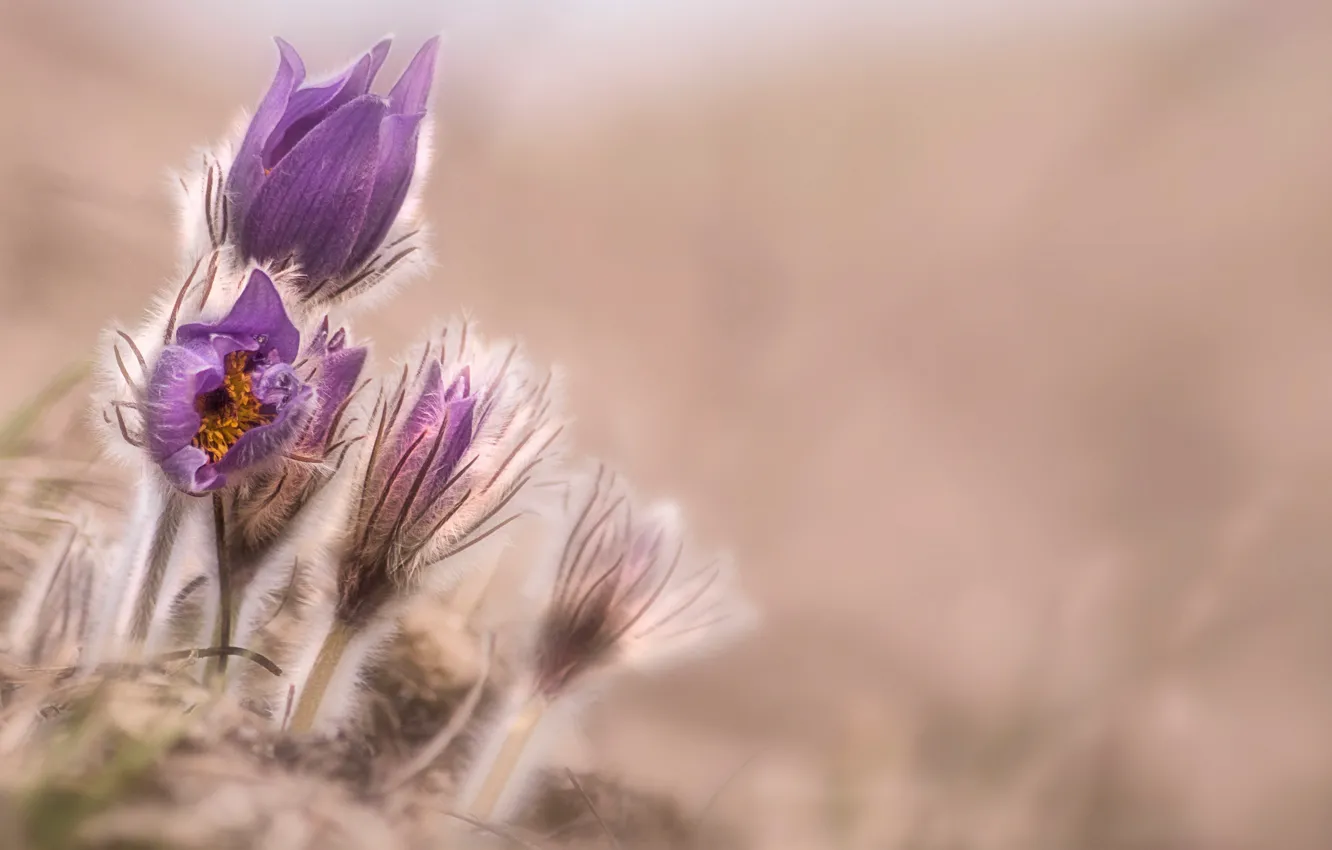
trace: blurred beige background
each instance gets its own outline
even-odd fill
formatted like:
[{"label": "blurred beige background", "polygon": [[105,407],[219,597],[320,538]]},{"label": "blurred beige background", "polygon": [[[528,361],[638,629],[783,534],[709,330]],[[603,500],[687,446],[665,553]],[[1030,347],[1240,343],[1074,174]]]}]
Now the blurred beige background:
[{"label": "blurred beige background", "polygon": [[734,549],[767,621],[759,637],[703,663],[620,689],[584,719],[585,757],[698,808],[744,762],[715,803],[763,848],[1324,848],[1332,846],[1332,152],[1332,16],[1313,1],[1156,5],[963,3],[937,20],[916,13],[932,4],[730,4],[627,22],[593,3],[513,4],[240,4],[211,18],[167,3],[0,3],[0,358],[0,397],[16,402],[89,347],[110,317],[129,320],[174,270],[167,169],[226,130],[269,80],[274,33],[295,39],[312,70],[329,69],[388,30],[403,37],[390,74],[419,37],[442,25],[450,35],[437,99],[441,128],[429,197],[439,268],[357,326],[389,349],[414,337],[423,315],[471,308],[491,333],[515,334],[567,368],[580,445],[622,466],[646,491],[678,496],[700,535]]}]

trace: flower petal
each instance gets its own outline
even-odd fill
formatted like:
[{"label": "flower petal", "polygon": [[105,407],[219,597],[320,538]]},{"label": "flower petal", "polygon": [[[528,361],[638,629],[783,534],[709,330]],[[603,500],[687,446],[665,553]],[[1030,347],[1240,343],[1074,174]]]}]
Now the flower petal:
[{"label": "flower petal", "polygon": [[177,332],[177,342],[184,344],[206,339],[221,337],[248,343],[240,345],[233,344],[229,350],[247,349],[276,350],[283,362],[290,363],[295,359],[299,350],[300,334],[288,316],[280,296],[271,278],[261,270],[255,269],[251,274],[246,286],[226,317],[214,324],[194,323],[183,325]]},{"label": "flower petal", "polygon": [[366,361],[367,348],[360,347],[334,351],[326,357],[320,367],[320,373],[315,384],[317,399],[315,411],[301,440],[301,446],[312,452],[321,452],[327,442],[334,415],[353,390]]},{"label": "flower petal", "polygon": [[[421,434],[429,429],[441,419],[444,410],[442,372],[439,360],[431,360],[419,395],[401,429],[397,448],[399,457]],[[389,460],[390,465],[396,461],[396,457]]]},{"label": "flower petal", "polygon": [[295,48],[279,37],[276,41],[280,55],[279,66],[274,79],[254,114],[228,174],[226,191],[232,197],[237,219],[242,220],[264,177],[262,153],[270,136],[283,118],[293,94],[304,80],[305,72],[303,63]]},{"label": "flower petal", "polygon": [[444,399],[447,403],[457,398],[465,397],[471,395],[470,374],[471,369],[470,364],[463,366],[459,373],[445,392]]},{"label": "flower petal", "polygon": [[390,115],[385,118],[380,127],[379,158],[372,192],[359,238],[346,263],[347,267],[353,269],[360,267],[381,245],[398,216],[407,195],[414,171],[422,114],[411,115]]},{"label": "flower petal", "polygon": [[433,464],[426,492],[432,502],[445,495],[440,490],[453,474],[461,459],[471,446],[476,400],[474,395],[457,399],[446,404],[447,419],[443,444]]},{"label": "flower petal", "polygon": [[191,443],[202,423],[195,406],[197,396],[220,387],[223,380],[223,363],[210,346],[170,346],[161,351],[146,389],[147,398],[144,411],[145,435],[150,454],[155,461],[161,463]]},{"label": "flower petal", "polygon": [[256,370],[253,386],[254,395],[262,405],[282,410],[295,398],[303,385],[290,365],[283,362]]},{"label": "flower petal", "polygon": [[389,103],[391,114],[419,114],[424,112],[433,82],[439,43],[439,39],[437,35],[426,41],[413,58],[390,92]]},{"label": "flower petal", "polygon": [[267,138],[262,158],[265,169],[271,169],[306,135],[318,124],[343,105],[368,92],[374,77],[388,54],[390,39],[383,39],[344,72],[324,83],[299,89],[292,94],[282,117]]},{"label": "flower petal", "polygon": [[281,260],[294,255],[313,288],[340,271],[358,238],[373,189],[378,160],[379,128],[386,109],[383,99],[366,94],[343,106],[307,134],[270,173],[253,202],[242,230],[242,248],[246,255],[261,260]]},{"label": "flower petal", "polygon": [[174,486],[188,493],[201,493],[221,488],[226,482],[225,476],[218,473],[214,466],[207,463],[207,455],[200,449],[192,445],[188,445],[160,462],[160,467],[167,478]]}]

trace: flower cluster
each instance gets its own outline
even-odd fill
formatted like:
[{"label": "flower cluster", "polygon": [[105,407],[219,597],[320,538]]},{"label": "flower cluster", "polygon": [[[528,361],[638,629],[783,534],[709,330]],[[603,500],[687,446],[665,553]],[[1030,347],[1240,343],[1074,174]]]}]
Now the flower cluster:
[{"label": "flower cluster", "polygon": [[[356,714],[356,685],[416,599],[445,593],[493,567],[500,543],[526,519],[546,517],[545,552],[530,568],[541,599],[510,688],[512,712],[498,716],[462,798],[479,816],[501,816],[517,798],[516,767],[546,709],[623,669],[678,656],[750,621],[727,562],[687,547],[676,510],[665,505],[638,507],[626,487],[603,467],[584,474],[567,468],[557,372],[532,364],[519,345],[485,339],[468,319],[446,322],[392,364],[378,365],[371,345],[355,338],[347,319],[368,293],[421,269],[423,230],[418,213],[438,41],[424,43],[386,94],[371,91],[391,46],[384,40],[326,82],[310,82],[296,49],[279,39],[279,70],[238,140],[205,157],[198,173],[182,179],[185,231],[182,280],[163,294],[139,329],[109,331],[97,409],[112,449],[136,471],[133,507],[114,545],[101,550],[82,531],[37,570],[10,626],[11,640],[33,664],[49,659],[55,645],[88,675],[109,662],[143,661],[191,633],[204,681],[263,705],[275,690],[288,695],[285,711],[270,698],[265,710],[292,732],[334,731]],[[254,659],[281,678],[279,689],[249,689],[228,658]],[[295,595],[286,641],[268,640],[268,626]],[[61,599],[77,599],[79,616],[68,616]]]}]

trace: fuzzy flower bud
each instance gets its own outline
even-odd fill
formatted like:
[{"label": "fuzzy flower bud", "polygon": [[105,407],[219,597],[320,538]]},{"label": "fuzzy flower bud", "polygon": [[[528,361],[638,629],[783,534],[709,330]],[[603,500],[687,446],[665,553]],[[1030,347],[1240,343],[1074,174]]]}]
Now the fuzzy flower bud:
[{"label": "fuzzy flower bud", "polygon": [[728,559],[720,556],[704,557],[688,548],[678,510],[670,503],[656,503],[639,510],[615,476],[601,469],[574,501],[562,546],[552,556],[548,574],[554,577],[547,608],[536,633],[533,676],[535,692],[550,701],[616,665],[649,666],[719,642],[749,627],[755,615],[738,586]]},{"label": "fuzzy flower bud", "polygon": [[535,466],[548,456],[562,429],[549,413],[550,375],[540,376],[520,357],[516,347],[488,347],[463,323],[446,329],[436,345],[433,339],[418,356],[414,377],[409,380],[406,366],[396,388],[380,397],[375,438],[367,459],[353,536],[345,552],[338,601],[339,615],[349,621],[377,608],[389,595],[412,591],[421,570],[479,542],[518,512],[500,516],[526,484]]}]

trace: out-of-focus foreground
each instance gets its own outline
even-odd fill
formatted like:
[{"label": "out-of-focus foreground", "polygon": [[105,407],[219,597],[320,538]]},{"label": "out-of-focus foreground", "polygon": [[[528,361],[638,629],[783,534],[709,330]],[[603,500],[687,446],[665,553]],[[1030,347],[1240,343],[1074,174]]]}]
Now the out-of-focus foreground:
[{"label": "out-of-focus foreground", "polygon": [[[993,848],[1326,848],[1332,835],[1332,527],[1332,239],[1332,18],[1316,7],[1255,3],[1137,30],[984,41],[945,51],[835,46],[609,101],[548,126],[493,109],[486,75],[443,72],[436,157],[428,197],[440,267],[402,304],[388,303],[357,326],[384,344],[411,340],[427,308],[442,316],[467,306],[491,331],[525,337],[536,356],[565,364],[582,446],[616,461],[648,491],[678,495],[702,536],[731,543],[766,620],[760,636],[717,658],[613,693],[588,716],[572,757],[701,809],[725,780],[709,816],[737,821],[758,847]],[[15,403],[89,350],[110,317],[130,319],[173,270],[165,171],[220,134],[260,90],[271,68],[246,61],[235,76],[72,25],[79,5],[0,5],[0,102],[7,129],[0,151],[0,397]],[[327,70],[345,51],[317,52]]]}]

